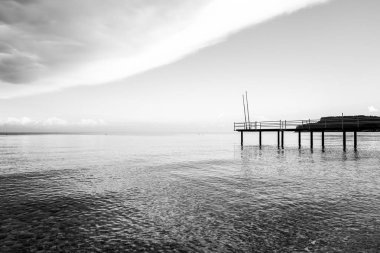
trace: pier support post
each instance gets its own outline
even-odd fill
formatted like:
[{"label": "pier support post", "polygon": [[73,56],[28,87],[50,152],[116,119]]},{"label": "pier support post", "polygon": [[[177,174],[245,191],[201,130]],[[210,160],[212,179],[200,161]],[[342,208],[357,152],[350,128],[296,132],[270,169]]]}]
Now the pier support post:
[{"label": "pier support post", "polygon": [[279,150],[280,148],[280,131],[277,131],[277,144]]},{"label": "pier support post", "polygon": [[259,146],[261,149],[262,143],[262,131],[259,131]]},{"label": "pier support post", "polygon": [[241,146],[243,146],[243,131],[240,131],[241,135]]},{"label": "pier support post", "polygon": [[321,136],[322,150],[326,149],[325,148],[325,132],[323,131],[321,132]]},{"label": "pier support post", "polygon": [[313,131],[310,131],[310,149],[313,149]]},{"label": "pier support post", "polygon": [[298,134],[298,148],[301,149],[301,131],[299,131]]},{"label": "pier support post", "polygon": [[357,131],[354,131],[354,150],[357,151]]},{"label": "pier support post", "polygon": [[343,131],[343,151],[346,151],[346,131]]},{"label": "pier support post", "polygon": [[284,131],[281,131],[281,148],[284,149]]}]

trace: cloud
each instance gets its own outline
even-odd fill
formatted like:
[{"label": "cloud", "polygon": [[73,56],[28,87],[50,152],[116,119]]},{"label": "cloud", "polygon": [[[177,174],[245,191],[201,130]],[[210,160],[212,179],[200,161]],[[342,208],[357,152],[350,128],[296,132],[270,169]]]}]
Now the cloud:
[{"label": "cloud", "polygon": [[36,122],[27,117],[18,118],[10,117],[5,120],[6,121],[0,122],[0,123],[4,125],[6,124],[11,125],[32,125],[36,124]]},{"label": "cloud", "polygon": [[371,105],[372,106],[368,106],[368,110],[370,113],[377,112],[378,112],[378,109]]},{"label": "cloud", "polygon": [[36,128],[43,129],[47,128],[66,127],[70,128],[71,127],[84,127],[101,126],[105,126],[106,122],[102,119],[82,119],[78,121],[69,121],[56,117],[51,117],[46,119],[40,120],[35,120],[28,117],[24,117],[18,118],[14,117],[10,117],[4,120],[0,120],[0,126],[18,127]]},{"label": "cloud", "polygon": [[2,51],[0,55],[0,80],[11,83],[15,84],[19,84],[26,83],[36,80],[41,76],[44,66],[37,61],[37,56],[19,52],[15,49],[9,48],[5,45],[0,44],[0,48],[2,45]]},{"label": "cloud", "polygon": [[290,13],[313,4],[328,2],[329,0],[184,0],[111,0],[107,1],[101,0],[31,0],[27,1],[17,0],[2,0],[0,4],[0,99],[51,91],[73,86],[102,84],[117,80],[173,62],[204,47],[217,43],[231,34],[249,26],[260,23],[277,16]]}]

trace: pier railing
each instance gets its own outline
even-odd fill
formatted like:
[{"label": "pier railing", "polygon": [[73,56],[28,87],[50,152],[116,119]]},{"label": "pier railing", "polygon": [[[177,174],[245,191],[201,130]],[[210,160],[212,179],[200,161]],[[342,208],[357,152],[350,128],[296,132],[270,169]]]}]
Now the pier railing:
[{"label": "pier railing", "polygon": [[369,130],[380,131],[380,121],[378,118],[370,119],[367,117],[343,117],[323,118],[319,120],[312,119],[302,120],[289,120],[267,121],[241,122],[234,122],[234,131],[251,130],[270,130],[268,129],[277,130],[305,130],[303,131],[312,130],[334,130],[338,131],[347,130],[347,131],[354,130]]},{"label": "pier railing", "polygon": [[280,129],[278,130],[287,129],[296,129],[297,126],[307,124],[313,123],[317,123],[319,121],[317,120],[290,120],[292,121],[286,120],[279,120],[277,121],[264,121],[244,122],[240,122],[234,123],[234,129],[235,131],[240,130],[247,130],[252,129],[250,130],[271,129]]}]

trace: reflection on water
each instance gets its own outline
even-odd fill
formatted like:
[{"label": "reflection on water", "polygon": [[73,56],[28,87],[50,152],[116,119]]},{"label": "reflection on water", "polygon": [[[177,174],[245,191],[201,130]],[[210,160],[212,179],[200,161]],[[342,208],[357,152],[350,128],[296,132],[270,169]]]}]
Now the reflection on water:
[{"label": "reflection on water", "polygon": [[[264,251],[295,252],[321,251],[332,252],[377,252],[380,248],[380,170],[380,139],[377,134],[372,136],[359,136],[359,152],[342,152],[339,138],[332,136],[324,153],[318,148],[311,152],[307,149],[297,150],[295,142],[288,137],[286,150],[278,150],[272,146],[264,146],[261,150],[255,146],[238,147],[239,137],[234,135],[124,136],[0,136],[0,252],[58,252],[122,252],[128,251],[175,252],[213,251],[234,252]],[[379,142],[373,142],[375,136]]]}]

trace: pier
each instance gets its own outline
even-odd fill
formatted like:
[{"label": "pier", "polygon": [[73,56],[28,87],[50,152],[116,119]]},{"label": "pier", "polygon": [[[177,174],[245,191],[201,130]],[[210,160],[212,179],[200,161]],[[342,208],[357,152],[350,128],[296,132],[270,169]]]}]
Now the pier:
[{"label": "pier", "polygon": [[380,131],[380,117],[370,116],[362,116],[353,116],[325,117],[318,120],[286,120],[270,121],[240,122],[234,123],[234,131],[240,132],[242,147],[244,144],[244,133],[249,132],[258,132],[259,136],[259,147],[262,147],[262,136],[263,132],[277,132],[277,147],[283,149],[285,145],[285,133],[287,132],[298,133],[298,148],[301,149],[302,145],[302,133],[310,134],[310,149],[314,149],[314,133],[319,133],[321,136],[321,146],[323,151],[325,148],[325,133],[330,132],[338,132],[342,134],[342,142],[343,150],[346,151],[347,147],[346,143],[348,138],[346,138],[347,132],[353,132],[353,137],[354,149],[356,152],[358,147],[357,136],[357,132],[376,132]]}]

